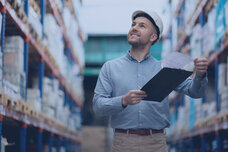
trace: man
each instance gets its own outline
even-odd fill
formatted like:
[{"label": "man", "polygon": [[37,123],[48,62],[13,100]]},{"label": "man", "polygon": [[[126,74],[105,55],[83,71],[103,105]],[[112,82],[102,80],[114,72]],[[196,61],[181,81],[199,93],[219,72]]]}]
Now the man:
[{"label": "man", "polygon": [[[162,102],[144,101],[143,99],[148,95],[139,89],[156,74],[161,70],[161,62],[154,59],[150,54],[150,47],[156,43],[161,37],[163,29],[163,24],[161,19],[155,12],[143,11],[135,11],[132,16],[132,25],[128,34],[128,41],[131,46],[130,51],[124,56],[114,60],[106,62],[101,69],[95,90],[95,93],[93,101],[93,107],[96,114],[103,116],[111,116],[111,125],[114,129],[114,141],[112,149],[115,152],[167,152],[164,129],[169,127],[169,105],[167,96]],[[188,78],[174,90],[184,93],[194,98],[198,98],[203,96],[207,83],[206,73],[208,65],[208,61],[205,59],[195,59],[194,62],[196,70],[196,73],[193,79]]]}]

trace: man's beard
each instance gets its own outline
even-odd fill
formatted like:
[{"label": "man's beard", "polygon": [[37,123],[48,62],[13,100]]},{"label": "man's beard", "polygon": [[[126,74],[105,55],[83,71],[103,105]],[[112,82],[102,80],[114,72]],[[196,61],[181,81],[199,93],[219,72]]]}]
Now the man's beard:
[{"label": "man's beard", "polygon": [[137,48],[138,47],[142,47],[146,46],[147,43],[143,43],[140,41],[133,41],[135,42],[129,41],[129,40],[128,38],[128,43],[133,47]]}]

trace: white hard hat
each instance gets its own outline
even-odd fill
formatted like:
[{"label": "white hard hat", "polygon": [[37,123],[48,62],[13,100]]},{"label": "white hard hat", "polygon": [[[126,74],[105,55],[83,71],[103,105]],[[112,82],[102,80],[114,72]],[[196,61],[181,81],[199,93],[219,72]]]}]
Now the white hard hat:
[{"label": "white hard hat", "polygon": [[161,39],[163,30],[163,23],[161,19],[157,13],[152,11],[146,10],[147,11],[143,10],[136,10],[138,11],[134,11],[132,15],[132,20],[136,19],[135,18],[135,16],[137,16],[139,14],[146,14],[150,16],[154,22],[155,23],[151,22],[156,25],[153,26],[157,26],[157,27],[159,31],[158,30],[159,34],[159,37],[156,41],[156,43]]}]

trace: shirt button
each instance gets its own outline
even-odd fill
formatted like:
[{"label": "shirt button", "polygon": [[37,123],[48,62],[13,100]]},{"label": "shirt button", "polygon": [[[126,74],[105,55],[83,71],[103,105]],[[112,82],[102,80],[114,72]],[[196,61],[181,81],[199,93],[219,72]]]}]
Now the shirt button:
[{"label": "shirt button", "polygon": [[142,123],[138,124],[141,126],[142,126]]},{"label": "shirt button", "polygon": [[139,110],[139,113],[141,113],[141,110]]},{"label": "shirt button", "polygon": [[138,74],[138,78],[139,77],[142,75]]}]

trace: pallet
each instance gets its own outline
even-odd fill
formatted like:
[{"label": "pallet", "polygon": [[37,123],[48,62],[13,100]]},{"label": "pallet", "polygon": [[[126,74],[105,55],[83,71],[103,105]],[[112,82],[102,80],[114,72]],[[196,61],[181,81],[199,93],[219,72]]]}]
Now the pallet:
[{"label": "pallet", "polygon": [[31,118],[36,118],[37,120],[38,116],[38,113],[35,109],[31,108],[30,108],[29,112],[29,116],[33,117]]},{"label": "pallet", "polygon": [[20,100],[18,101],[21,108],[20,111],[21,113],[29,115],[30,111],[31,108],[28,106],[29,105],[24,102],[25,101]]},{"label": "pallet", "polygon": [[0,104],[4,106],[7,106],[7,100],[5,100],[5,96],[6,95],[2,94],[0,96]]},{"label": "pallet", "polygon": [[207,15],[209,11],[210,12],[211,9],[217,4],[217,0],[211,0],[209,1],[208,1],[205,7],[205,11]]},{"label": "pallet", "polygon": [[22,21],[23,23],[27,25],[28,23],[27,15],[26,15],[24,11],[16,0],[10,0],[10,2],[8,3],[10,3],[12,7],[15,11],[17,15]]},{"label": "pallet", "polygon": [[33,0],[30,0],[29,3],[29,4],[34,10],[38,15],[39,17],[41,16],[40,13],[41,15],[40,11],[41,13],[39,5]]},{"label": "pallet", "polygon": [[202,120],[198,122],[197,122],[194,127],[195,129],[199,129],[203,127],[204,125],[204,121]]},{"label": "pallet", "polygon": [[216,116],[212,116],[207,122],[207,125],[210,126],[217,124],[218,120],[217,122],[217,115],[214,115]]},{"label": "pallet", "polygon": [[222,113],[217,116],[217,122],[222,123],[228,121],[228,112],[224,113]]},{"label": "pallet", "polygon": [[20,111],[20,107],[18,101],[7,95],[4,95],[4,101],[5,99],[4,103],[6,103],[6,107],[9,107],[7,108],[12,109],[16,111]]}]

